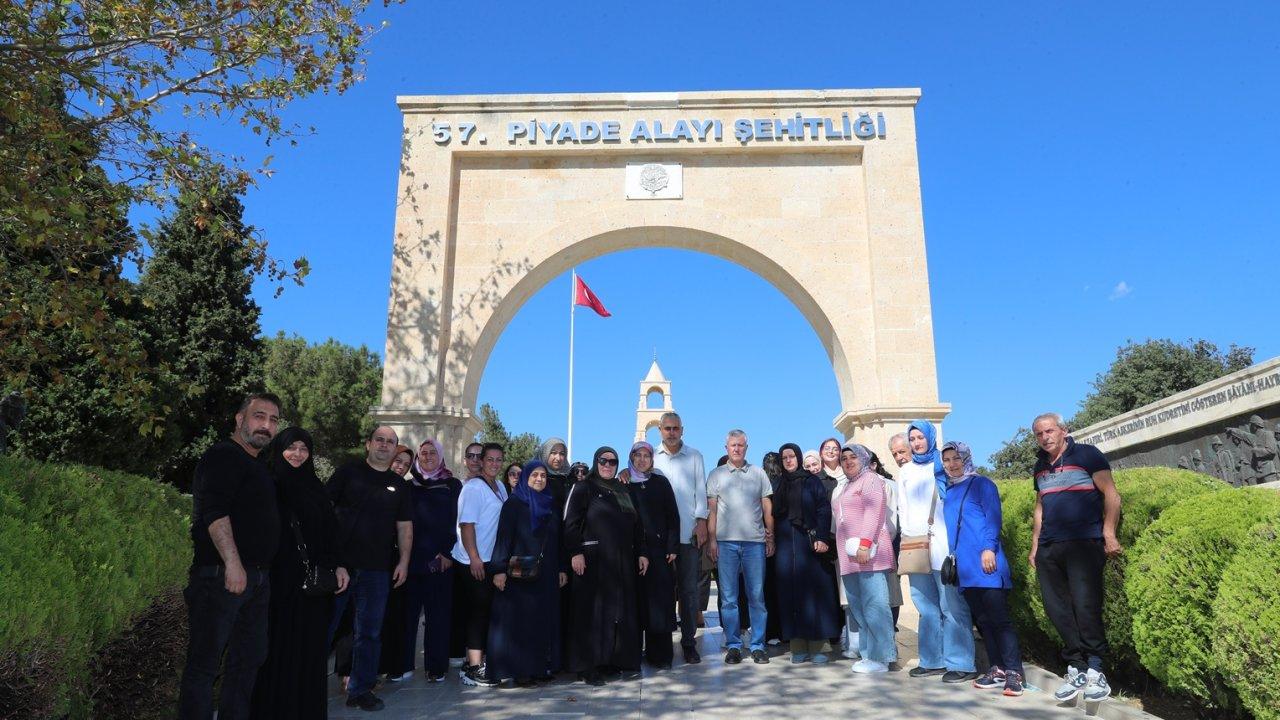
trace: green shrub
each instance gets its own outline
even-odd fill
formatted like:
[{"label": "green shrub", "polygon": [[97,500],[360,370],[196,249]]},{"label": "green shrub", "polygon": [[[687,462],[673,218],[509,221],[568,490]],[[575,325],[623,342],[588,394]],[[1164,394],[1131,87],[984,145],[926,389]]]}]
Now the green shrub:
[{"label": "green shrub", "polygon": [[[1182,501],[1164,511],[1143,533],[1131,551],[1125,586],[1131,608],[1133,642],[1144,666],[1168,688],[1188,694],[1212,706],[1228,706],[1233,702],[1220,666],[1213,661],[1213,638],[1224,630],[1214,619],[1214,605],[1222,575],[1251,528],[1260,522],[1280,518],[1280,495],[1266,489],[1228,489]],[[1241,612],[1258,613],[1257,606],[1248,606]]]},{"label": "green shrub", "polygon": [[80,466],[44,463],[18,458],[0,457],[0,598],[0,653],[15,652],[23,656],[54,647],[59,662],[42,681],[58,688],[53,713],[75,717],[89,715],[84,687],[90,653],[130,626],[133,619],[147,609],[155,595],[182,585],[190,558],[189,523],[190,501],[172,489],[145,478]]},{"label": "green shrub", "polygon": [[1254,526],[1243,538],[1235,556],[1227,566],[1213,604],[1213,615],[1216,631],[1213,637],[1213,659],[1228,684],[1237,692],[1244,707],[1253,713],[1258,720],[1280,720],[1280,519],[1273,519]]},{"label": "green shrub", "polygon": [[[1121,521],[1117,529],[1118,540],[1127,553],[1108,561],[1104,581],[1104,622],[1111,654],[1109,661],[1129,672],[1141,667],[1132,640],[1130,603],[1125,588],[1125,576],[1130,552],[1141,533],[1168,507],[1187,498],[1226,489],[1225,484],[1206,475],[1178,469],[1148,467],[1118,470],[1113,473],[1122,501]],[[1014,589],[1010,599],[1012,619],[1029,653],[1045,662],[1056,660],[1061,646],[1061,639],[1045,612],[1037,579],[1028,561],[1035,502],[1034,488],[1030,479],[1012,479],[999,481],[1004,521],[1002,538],[1014,577]]]}]

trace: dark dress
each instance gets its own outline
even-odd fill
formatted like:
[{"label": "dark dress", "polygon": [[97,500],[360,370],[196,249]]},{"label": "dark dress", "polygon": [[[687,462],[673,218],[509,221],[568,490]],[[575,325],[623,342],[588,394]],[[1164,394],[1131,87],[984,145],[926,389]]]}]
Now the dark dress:
[{"label": "dark dress", "polygon": [[587,673],[603,666],[634,670],[640,667],[638,588],[638,558],[642,553],[643,532],[638,514],[626,513],[613,493],[597,484],[604,481],[589,479],[574,485],[567,502],[564,534],[566,554],[571,557],[579,552],[585,556],[585,572],[581,576],[571,573],[572,598],[569,622],[572,628],[570,635],[569,670]]},{"label": "dark dress", "polygon": [[533,529],[529,505],[513,495],[502,506],[494,548],[486,570],[489,577],[507,572],[509,557],[543,555],[539,573],[535,579],[523,580],[508,576],[504,590],[494,592],[486,654],[489,676],[495,679],[515,679],[540,678],[559,669],[561,664],[559,594],[559,573],[569,571],[562,550],[562,522],[554,512],[546,517],[537,531]]},{"label": "dark dress", "polygon": [[[765,633],[766,641],[776,639],[785,641],[791,638],[783,630],[779,605],[779,592],[777,571],[778,551],[775,545],[775,555],[766,557],[764,583],[763,589],[767,618]],[[777,516],[778,510],[776,499],[778,497],[780,477],[770,477],[770,481],[774,500],[773,507],[775,534],[780,521]],[[739,597],[745,598],[745,583],[741,588]]]},{"label": "dark dress", "polygon": [[654,470],[644,482],[632,482],[628,487],[640,518],[644,534],[644,548],[650,563],[645,575],[639,578],[639,596],[640,626],[645,635],[645,655],[650,662],[656,664],[670,664],[673,654],[671,634],[675,628],[675,603],[676,581],[674,564],[666,562],[666,556],[678,552],[680,528],[679,512],[671,485],[663,475]]},{"label": "dark dress", "polygon": [[[836,548],[832,547],[830,551],[823,556],[824,560],[823,567],[829,578],[830,590],[836,612],[837,633],[829,638],[833,647],[838,649],[845,626],[845,616],[841,603],[841,587]],[[833,493],[838,484],[838,480],[826,474],[825,470],[820,470],[817,476],[824,488],[824,503],[830,508]],[[834,542],[834,525],[830,531]]]},{"label": "dark dress", "polygon": [[259,670],[252,698],[251,717],[275,720],[325,718],[327,714],[328,630],[332,614],[333,596],[308,596],[301,591],[304,570],[291,525],[291,512],[297,519],[310,560],[322,566],[332,568],[337,566],[339,526],[335,512],[319,480],[295,475],[276,479],[282,531],[278,550],[270,570],[270,599],[268,619],[268,656]]},{"label": "dark dress", "polygon": [[834,542],[831,530],[831,508],[822,480],[806,472],[803,477],[782,478],[776,497],[785,498],[774,507],[782,507],[783,514],[775,519],[776,545],[775,557],[777,593],[781,631],[785,639],[824,640],[838,635],[840,628],[837,620],[841,613],[837,595],[830,592],[829,554],[818,555],[812,548],[813,541],[820,540],[831,546]]}]

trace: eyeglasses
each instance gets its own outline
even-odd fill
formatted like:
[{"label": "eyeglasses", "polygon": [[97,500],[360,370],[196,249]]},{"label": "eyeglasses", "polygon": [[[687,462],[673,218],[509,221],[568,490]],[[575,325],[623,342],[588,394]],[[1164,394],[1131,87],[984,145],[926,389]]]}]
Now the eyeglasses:
[{"label": "eyeglasses", "polygon": [[660,428],[661,430],[667,432],[680,430],[682,428],[679,426],[665,426]]},{"label": "eyeglasses", "polygon": [[466,453],[465,457],[468,459],[479,459],[482,457],[482,453]]},{"label": "eyeglasses", "polygon": [[618,459],[614,458],[605,458],[603,457],[599,459],[599,464],[609,466],[617,466],[619,463]]}]

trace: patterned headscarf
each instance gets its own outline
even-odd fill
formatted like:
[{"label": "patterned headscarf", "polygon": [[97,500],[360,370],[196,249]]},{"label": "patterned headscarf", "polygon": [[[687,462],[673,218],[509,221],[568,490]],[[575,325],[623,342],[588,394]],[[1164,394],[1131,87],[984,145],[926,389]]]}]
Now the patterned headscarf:
[{"label": "patterned headscarf", "polygon": [[628,459],[628,464],[627,468],[629,472],[630,482],[635,483],[642,483],[648,480],[653,470],[651,465],[650,473],[642,473],[637,470],[631,457],[639,449],[648,449],[651,455],[653,454],[653,448],[651,444],[645,441],[638,441],[631,447]]},{"label": "patterned headscarf", "polygon": [[957,478],[948,477],[949,484],[953,485],[964,481],[977,475],[970,448],[967,444],[957,441],[948,441],[943,446],[942,451],[953,450],[959,455],[963,463],[963,473],[961,477]]},{"label": "patterned headscarf", "polygon": [[427,472],[421,465],[421,454],[416,455],[413,466],[417,471],[416,475],[420,476],[424,480],[433,480],[452,477],[452,474],[446,466],[445,457],[442,444],[437,440],[433,438],[429,438],[423,442],[431,444],[434,448],[439,459],[439,464],[434,470]]}]

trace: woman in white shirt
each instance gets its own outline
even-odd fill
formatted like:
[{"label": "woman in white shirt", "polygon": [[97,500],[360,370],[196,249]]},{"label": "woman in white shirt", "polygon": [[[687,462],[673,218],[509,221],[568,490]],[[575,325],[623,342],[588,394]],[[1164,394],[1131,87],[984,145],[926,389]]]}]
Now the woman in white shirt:
[{"label": "woman in white shirt", "polygon": [[950,551],[943,513],[943,496],[947,483],[937,447],[935,429],[928,420],[916,420],[908,425],[907,434],[912,460],[900,468],[898,482],[898,511],[899,529],[902,536],[930,536],[930,573],[908,575],[913,601],[919,613],[918,637],[919,665],[908,673],[912,677],[941,675],[946,683],[962,683],[976,679],[973,635],[970,612],[957,587],[943,584],[940,575],[941,564]]}]

